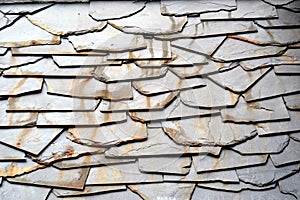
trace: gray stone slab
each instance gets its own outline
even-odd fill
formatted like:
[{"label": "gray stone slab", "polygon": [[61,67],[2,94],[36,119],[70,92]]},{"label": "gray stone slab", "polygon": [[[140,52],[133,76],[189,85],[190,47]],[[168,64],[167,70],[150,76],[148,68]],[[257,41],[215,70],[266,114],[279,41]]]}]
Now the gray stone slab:
[{"label": "gray stone slab", "polygon": [[164,175],[164,181],[179,182],[193,182],[197,183],[206,182],[204,183],[211,182],[217,182],[234,183],[238,183],[239,181],[238,177],[235,170],[226,170],[210,172],[197,173],[194,164],[192,164],[190,168],[190,170],[188,174],[184,176],[180,175]]},{"label": "gray stone slab", "polygon": [[25,161],[21,162],[0,162],[0,176],[3,177],[13,177],[17,176],[34,171],[40,169],[45,168],[45,166],[34,162],[27,158]]},{"label": "gray stone slab", "polygon": [[268,18],[266,19],[278,17],[277,16],[277,12],[275,7],[264,2],[260,0],[248,1],[241,0],[237,0],[236,2],[237,8],[236,10],[228,11],[222,10],[217,12],[213,12],[203,13],[200,16],[201,20],[231,20],[250,19],[261,19]]},{"label": "gray stone slab", "polygon": [[[144,199],[190,199],[194,190],[195,186],[195,184],[183,183],[159,183],[157,184],[148,184],[128,185],[129,189],[138,194]],[[161,189],[164,188],[163,190]]]},{"label": "gray stone slab", "polygon": [[274,153],[278,153],[280,152],[288,145],[289,141],[289,136],[287,135],[276,135],[267,137],[269,136],[264,137],[256,136],[253,138],[242,143],[235,145],[235,146],[231,148],[242,154],[261,154]]},{"label": "gray stone slab", "polygon": [[279,181],[279,188],[281,192],[291,194],[298,198],[299,200],[300,196],[299,185],[300,174],[299,172],[294,175],[287,178]]},{"label": "gray stone slab", "polygon": [[257,124],[257,130],[259,135],[268,135],[275,134],[286,133],[300,130],[300,126],[299,122],[300,118],[300,112],[298,111],[293,111],[289,110],[288,112],[290,117],[290,120],[288,120],[277,122],[269,122],[261,123]]},{"label": "gray stone slab", "polygon": [[8,50],[8,48],[6,48],[0,47],[0,55],[4,55]]},{"label": "gray stone slab", "polygon": [[171,121],[162,122],[163,131],[178,144],[194,146],[209,145],[230,145],[244,141],[256,134],[256,130],[254,126],[241,124],[227,123],[223,123],[219,114],[218,116],[198,117],[194,118],[190,118]]},{"label": "gray stone slab", "polygon": [[32,185],[52,187],[66,188],[79,189],[83,189],[89,172],[89,168],[82,168],[66,170],[60,170],[56,168],[52,167],[48,167],[46,168],[37,170],[28,174],[24,174],[24,175],[12,178],[10,178],[6,179],[10,182],[14,183],[18,183],[28,185]]},{"label": "gray stone slab", "polygon": [[75,56],[82,55],[94,55],[105,56],[106,54],[107,53],[92,51],[83,51],[77,52],[74,48],[72,44],[66,39],[61,39],[61,41],[59,44],[47,45],[41,45],[24,47],[16,48],[12,48],[11,50],[13,55],[61,55],[77,55]]},{"label": "gray stone slab", "polygon": [[251,88],[246,92],[244,94],[246,101],[250,101],[262,99],[269,97],[275,97],[281,95],[299,91],[300,89],[300,76],[282,75],[276,75],[273,70],[271,70]]},{"label": "gray stone slab", "polygon": [[160,2],[148,2],[145,8],[141,11],[136,14],[129,17],[116,20],[109,20],[109,23],[115,27],[127,33],[144,34],[155,34],[153,35],[162,34],[168,34],[180,32],[186,23],[187,21],[187,16],[181,17],[165,16],[161,14],[160,7]]},{"label": "gray stone slab", "polygon": [[79,157],[81,155],[88,153],[102,152],[106,149],[100,148],[87,146],[75,143],[66,138],[66,132],[63,132],[53,141],[51,143],[42,153],[37,156],[33,156],[32,159],[37,162],[43,164],[50,164],[56,161],[73,158]]},{"label": "gray stone slab", "polygon": [[134,163],[119,164],[107,166],[93,167],[90,170],[89,175],[86,182],[86,185],[97,185],[118,184],[141,183],[158,182],[162,182],[163,178],[162,175],[141,173],[139,170],[137,161]]},{"label": "gray stone slab", "polygon": [[226,108],[221,110],[221,113],[223,121],[238,122],[256,122],[269,121],[289,119],[289,114],[282,98],[283,97],[280,97],[247,103],[243,97],[240,97],[238,102],[235,107],[231,108]]},{"label": "gray stone slab", "polygon": [[167,155],[181,155],[191,153],[206,153],[219,154],[221,147],[195,147],[193,148],[188,146],[184,146],[178,145],[174,142],[163,132],[162,128],[148,128],[148,139],[144,141],[131,143],[132,144],[125,144],[118,147],[113,147],[106,151],[105,154],[108,157],[124,157],[133,156],[137,157],[144,156]]},{"label": "gray stone slab", "polygon": [[291,3],[284,5],[283,6],[283,7],[292,11],[295,12],[299,13],[300,12],[299,1],[297,0],[293,1],[290,1]]},{"label": "gray stone slab", "polygon": [[53,59],[56,64],[60,67],[80,67],[99,66],[104,66],[108,65],[109,66],[120,65],[123,63],[120,61],[109,61],[107,60],[107,56],[99,56],[95,55],[83,56],[73,55],[75,56],[69,55],[55,55],[57,56],[52,56]]},{"label": "gray stone slab", "polygon": [[91,111],[95,110],[98,105],[100,101],[95,99],[82,99],[55,95],[47,94],[47,89],[44,84],[42,91],[39,93],[17,97],[9,97],[7,106],[6,110],[13,112],[21,112],[25,111],[30,112],[35,112],[42,111],[40,112],[61,111]]},{"label": "gray stone slab", "polygon": [[0,100],[0,117],[1,115],[0,122],[0,127],[26,127],[33,126],[36,124],[38,113],[29,112],[25,113],[8,113],[6,112],[7,100]]},{"label": "gray stone slab", "polygon": [[251,32],[256,31],[256,29],[254,23],[249,21],[200,21],[200,17],[188,17],[188,22],[185,26],[182,32],[174,34],[168,35],[161,35],[155,36],[156,38],[161,39],[167,39],[169,40],[185,38],[193,38],[209,36],[214,36],[230,34],[241,33]]},{"label": "gray stone slab", "polygon": [[[55,36],[44,30],[32,24],[24,17],[22,17],[22,18],[12,25],[0,31],[0,46],[5,47],[19,47],[35,45],[46,44],[57,44],[60,42],[60,38],[57,36]],[[18,30],[22,30],[23,31],[18,31]]]},{"label": "gray stone slab", "polygon": [[165,157],[150,157],[138,158],[139,169],[141,172],[150,173],[154,173],[173,174],[188,174],[190,170],[191,164],[191,157],[180,157],[176,156],[168,157],[163,156]]},{"label": "gray stone slab", "polygon": [[69,79],[55,78],[44,78],[45,82],[47,86],[47,93],[52,94],[68,96],[75,97],[92,98],[96,98],[96,99],[100,98],[114,100],[120,100],[129,99],[133,98],[131,83],[129,82],[108,83],[104,83],[93,78],[86,78],[88,79],[80,78],[73,79],[67,78]]},{"label": "gray stone slab", "polygon": [[177,95],[177,92],[171,92],[160,94],[153,96],[146,96],[140,93],[134,89],[133,92],[133,99],[131,100],[114,101],[102,100],[100,103],[99,107],[100,111],[104,112],[121,111],[129,111],[148,110],[153,110],[162,109],[168,105]]},{"label": "gray stone slab", "polygon": [[287,4],[287,5],[293,2],[295,0],[285,0],[281,1],[273,0],[263,0],[263,1],[268,3],[272,5],[278,6],[282,6]]},{"label": "gray stone slab", "polygon": [[300,20],[300,15],[297,13],[295,13],[286,9],[280,8],[278,7],[276,8],[278,17],[277,19],[276,19],[255,20],[256,23],[263,27],[267,28],[271,28],[275,27],[282,28],[295,27],[299,26]]},{"label": "gray stone slab", "polygon": [[19,128],[1,129],[1,137],[0,141],[5,144],[12,146],[22,151],[28,152],[32,154],[37,155],[44,149],[45,149],[48,144],[62,131],[62,129],[52,128],[38,128],[35,127],[31,128]]},{"label": "gray stone slab", "polygon": [[143,37],[140,35],[126,34],[119,30],[107,24],[107,27],[103,30],[99,32],[95,32],[78,35],[73,35],[68,37],[69,40],[73,45],[76,50],[79,51],[86,50],[84,51],[93,50],[107,52],[131,51],[146,48],[146,42]]},{"label": "gray stone slab", "polygon": [[141,68],[137,66],[133,63],[129,63],[127,64],[122,64],[121,66],[117,66],[111,67],[112,66],[101,67],[97,67],[93,73],[93,76],[97,79],[103,82],[125,81],[153,78],[156,78],[161,77],[165,75],[167,71],[167,67],[157,68]]},{"label": "gray stone slab", "polygon": [[58,35],[80,34],[92,31],[100,31],[106,26],[106,22],[97,22],[91,18],[88,14],[89,14],[89,3],[76,3],[72,4],[56,4],[46,9],[32,15],[28,15],[27,18],[35,25],[40,27],[53,34]]},{"label": "gray stone slab", "polygon": [[205,86],[205,84],[202,79],[203,78],[196,77],[198,78],[182,79],[180,78],[172,72],[168,71],[165,76],[159,78],[136,81],[133,81],[132,84],[135,89],[141,93],[145,95],[152,95],[166,92],[175,91],[192,88]]},{"label": "gray stone slab", "polygon": [[4,70],[9,68],[12,67],[20,66],[25,64],[32,63],[33,63],[41,59],[43,57],[37,56],[12,56],[11,51],[7,51],[4,56],[1,56],[0,59],[0,69],[2,69]]},{"label": "gray stone slab", "polygon": [[227,71],[221,72],[214,74],[208,76],[209,78],[218,84],[234,92],[239,93],[243,93],[254,84],[259,79],[271,69],[267,68],[263,68],[258,70],[251,71],[247,71],[243,70],[243,68],[239,66]]},{"label": "gray stone slab", "polygon": [[189,106],[194,106],[206,108],[219,107],[232,106],[236,104],[238,100],[239,96],[239,95],[233,93],[225,89],[211,81],[207,79],[203,79],[205,82],[206,86],[204,87],[192,89],[181,91],[180,96],[181,99],[183,103]]},{"label": "gray stone slab", "polygon": [[299,110],[300,108],[300,94],[293,94],[291,95],[283,96],[285,102],[287,107],[292,110]]},{"label": "gray stone slab", "polygon": [[33,64],[24,65],[20,67],[15,68],[11,68],[5,71],[4,75],[8,76],[33,77],[92,77],[92,73],[94,69],[94,67],[88,68],[59,68],[54,62],[51,58],[45,58]]},{"label": "gray stone slab", "polygon": [[226,37],[224,36],[219,36],[215,37],[202,38],[190,39],[179,39],[171,42],[171,45],[176,47],[180,48],[194,52],[204,55],[209,55],[213,54],[219,45],[224,41]]},{"label": "gray stone slab", "polygon": [[290,138],[294,139],[296,141],[300,142],[300,132],[295,132],[297,133],[291,133],[289,134]]},{"label": "gray stone slab", "polygon": [[283,75],[300,74],[300,65],[298,64],[296,65],[280,65],[274,66],[274,71],[276,74]]},{"label": "gray stone slab", "polygon": [[1,76],[0,79],[0,86],[1,84],[0,91],[0,96],[15,96],[24,94],[32,92],[37,92],[41,90],[42,89],[42,85],[43,79],[39,78],[9,78]]},{"label": "gray stone slab", "polygon": [[146,5],[146,1],[137,1],[139,2],[133,1],[126,1],[128,2],[120,1],[112,1],[108,2],[102,1],[91,1],[90,3],[89,14],[92,18],[98,21],[108,20],[115,19],[120,19],[126,17],[128,17],[137,13],[144,9]]},{"label": "gray stone slab", "polygon": [[99,146],[104,146],[117,145],[124,142],[135,141],[142,140],[147,138],[147,131],[146,124],[134,121],[129,117],[127,117],[127,121],[122,123],[107,125],[102,126],[98,127],[78,127],[69,129],[68,132],[69,133],[67,137],[74,142],[86,145]]},{"label": "gray stone slab", "polygon": [[0,29],[3,29],[11,25],[17,21],[20,17],[19,15],[11,15],[5,14],[1,12],[0,15]]},{"label": "gray stone slab", "polygon": [[131,112],[129,113],[131,117],[135,120],[143,122],[154,122],[158,121],[158,122],[167,120],[172,119],[187,117],[198,116],[202,116],[219,113],[220,111],[216,109],[207,109],[195,107],[192,107],[185,105],[178,97],[174,100],[162,110],[153,110],[145,111]]},{"label": "gray stone slab", "polygon": [[5,145],[1,144],[0,145],[0,161],[24,161],[25,159],[25,154],[22,152]]},{"label": "gray stone slab", "polygon": [[44,9],[52,5],[51,3],[44,3],[40,2],[39,4],[34,3],[18,4],[2,4],[0,10],[2,13],[11,15],[26,14],[30,14]]},{"label": "gray stone slab", "polygon": [[247,42],[240,40],[231,38],[227,38],[223,44],[222,42],[222,44],[213,55],[213,58],[223,61],[233,61],[245,59],[256,58],[268,56],[273,56],[282,54],[286,48],[287,47],[269,46],[261,46],[248,42]]},{"label": "gray stone slab", "polygon": [[273,162],[276,167],[286,164],[298,162],[300,161],[300,150],[299,145],[300,147],[300,142],[292,139],[290,139],[290,141],[288,145],[281,153],[277,154],[271,154],[270,156]]},{"label": "gray stone slab", "polygon": [[268,154],[255,155],[242,155],[232,150],[227,149],[223,149],[218,157],[214,157],[206,155],[193,156],[193,162],[195,166],[198,173],[212,171],[228,169],[232,169],[262,164],[266,162],[268,157]]},{"label": "gray stone slab", "polygon": [[1,191],[0,193],[2,198],[6,200],[25,199],[46,199],[49,192],[50,192],[51,188],[47,188],[31,186],[28,185],[12,184],[4,180],[1,186]]},{"label": "gray stone slab", "polygon": [[200,0],[194,1],[190,0],[188,1],[168,0],[165,0],[161,1],[161,13],[165,15],[173,15],[178,16],[192,14],[196,14],[210,12],[215,12],[221,10],[232,10],[236,9],[236,2],[232,0],[216,0],[213,2],[206,0],[202,1]]},{"label": "gray stone slab", "polygon": [[257,166],[239,169],[236,170],[238,176],[240,180],[246,183],[249,183],[258,186],[262,186],[272,184],[278,182],[278,180],[283,179],[288,176],[298,171],[300,167],[300,165],[298,164],[288,166],[278,167],[278,168],[274,166],[271,160],[269,159],[266,164],[261,166]]},{"label": "gray stone slab", "polygon": [[66,189],[53,189],[52,193],[53,192],[54,193],[56,197],[65,197],[63,198],[70,197],[87,195],[96,195],[100,193],[111,192],[121,191],[126,190],[126,186],[124,185],[120,185],[104,186],[100,185],[102,186],[86,186],[83,191],[70,190]]}]

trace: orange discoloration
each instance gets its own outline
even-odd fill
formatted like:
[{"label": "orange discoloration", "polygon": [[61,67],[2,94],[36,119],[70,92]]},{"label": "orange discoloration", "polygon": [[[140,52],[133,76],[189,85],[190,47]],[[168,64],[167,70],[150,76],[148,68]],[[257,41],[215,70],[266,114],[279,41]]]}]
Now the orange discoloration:
[{"label": "orange discoloration", "polygon": [[231,35],[233,36],[228,36],[228,38],[234,39],[238,39],[238,40],[250,43],[257,45],[261,45],[259,42],[245,38],[237,36],[235,36]]},{"label": "orange discoloration", "polygon": [[64,155],[68,157],[73,156],[75,154],[75,150],[73,146],[68,145],[66,148],[65,152],[64,150]]}]

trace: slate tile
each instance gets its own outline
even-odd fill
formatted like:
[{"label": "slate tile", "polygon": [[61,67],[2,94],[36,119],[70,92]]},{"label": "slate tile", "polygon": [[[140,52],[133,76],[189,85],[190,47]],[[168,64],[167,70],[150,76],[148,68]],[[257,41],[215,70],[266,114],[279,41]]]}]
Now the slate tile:
[{"label": "slate tile", "polygon": [[41,59],[43,57],[39,56],[12,56],[11,51],[7,51],[4,56],[1,56],[0,59],[0,69],[4,69],[3,70],[7,69],[11,67],[14,67],[30,63],[33,63]]},{"label": "slate tile", "polygon": [[110,82],[121,81],[138,80],[150,78],[156,78],[161,77],[165,75],[167,71],[167,67],[157,68],[141,68],[137,66],[133,63],[129,63],[127,64],[122,64],[121,66],[117,66],[111,67],[112,66],[101,67],[97,67],[93,73],[93,76],[97,79],[103,82]]},{"label": "slate tile", "polygon": [[299,172],[285,179],[279,181],[279,188],[282,193],[286,193],[294,195],[298,199],[300,198],[299,183],[300,174]]},{"label": "slate tile", "polygon": [[[0,31],[0,46],[5,47],[18,47],[35,45],[44,44],[57,44],[60,42],[60,38],[51,34],[44,30],[32,24],[24,17],[22,17],[22,18],[12,25]],[[23,31],[18,31],[18,30],[22,30]]]},{"label": "slate tile", "polygon": [[298,171],[300,167],[300,165],[298,164],[288,166],[280,167],[279,168],[275,167],[270,159],[269,159],[265,165],[245,168],[237,169],[237,174],[240,180],[246,183],[250,183],[250,184],[258,186],[262,186],[272,184],[278,182],[278,180],[282,179]]},{"label": "slate tile", "polygon": [[0,191],[1,197],[2,198],[6,200],[25,199],[46,199],[48,194],[51,190],[51,188],[38,187],[34,186],[17,184],[12,184],[6,181],[3,181]]},{"label": "slate tile", "polygon": [[291,95],[283,96],[283,98],[285,102],[287,107],[291,110],[299,110],[300,108],[300,94],[293,94]]},{"label": "slate tile", "polygon": [[99,127],[80,127],[72,128],[68,130],[68,138],[74,142],[86,145],[99,146],[104,146],[117,145],[126,142],[142,140],[147,138],[147,131],[146,124],[134,121],[129,117],[127,117],[127,121],[122,123],[101,126]]},{"label": "slate tile", "polygon": [[180,92],[180,97],[183,103],[189,106],[197,106],[205,108],[222,107],[229,106],[233,106],[237,103],[239,95],[233,93],[227,90],[207,79],[203,79],[205,82],[206,86],[204,87],[186,90]]},{"label": "slate tile", "polygon": [[171,44],[173,46],[184,49],[190,51],[198,53],[204,55],[209,55],[213,54],[219,45],[225,40],[225,36],[219,36],[215,37],[202,38],[190,39],[180,39],[172,41]]},{"label": "slate tile", "polygon": [[12,146],[22,151],[28,152],[32,154],[37,155],[44,149],[45,149],[48,144],[56,137],[61,133],[62,129],[52,128],[38,128],[34,127],[32,128],[19,128],[1,129],[1,136],[0,141],[5,144]]},{"label": "slate tile", "polygon": [[269,121],[289,119],[289,114],[286,108],[283,100],[282,97],[280,97],[264,100],[247,103],[244,98],[240,97],[238,102],[234,108],[229,108],[221,109],[221,113],[223,121],[238,122],[244,123],[245,122],[256,122]]},{"label": "slate tile", "polygon": [[198,0],[196,1],[189,0],[184,2],[180,1],[172,0],[162,0],[161,3],[161,13],[165,15],[173,15],[178,16],[192,14],[196,14],[210,12],[215,12],[221,10],[232,10],[236,9],[236,2],[232,0],[216,0],[213,2],[207,0],[203,1]]},{"label": "slate tile", "polygon": [[106,52],[110,52],[131,51],[146,48],[146,43],[144,39],[141,35],[126,34],[119,30],[109,25],[106,28],[99,32],[88,33],[81,35],[72,35],[68,37],[69,40],[73,45],[76,50],[79,51],[86,50],[84,51],[93,50]]},{"label": "slate tile", "polygon": [[292,2],[282,6],[284,8],[291,10],[291,11],[299,13],[300,12],[299,1],[297,0],[293,1],[289,1]]},{"label": "slate tile", "polygon": [[254,85],[257,80],[258,80],[271,69],[267,68],[262,68],[258,70],[251,71],[247,71],[243,70],[243,68],[239,66],[236,67],[227,71],[221,72],[214,74],[208,76],[209,78],[218,84],[234,92],[238,93],[242,93],[244,92],[253,85]]},{"label": "slate tile", "polygon": [[90,2],[89,15],[95,20],[100,21],[114,19],[120,19],[126,17],[128,17],[137,13],[144,9],[146,5],[146,1],[138,1],[140,2],[132,1],[125,2],[121,1],[113,1],[109,2],[99,1],[92,1]]},{"label": "slate tile", "polygon": [[299,42],[300,38],[300,31],[298,28],[278,29],[265,29],[259,26],[256,26],[258,32],[252,33],[245,33],[237,35],[230,36],[228,37],[233,38],[249,42],[254,44],[265,45],[277,45],[282,46]]},{"label": "slate tile", "polygon": [[242,143],[235,145],[232,149],[244,155],[251,154],[261,154],[274,153],[278,153],[280,152],[288,145],[289,141],[289,136],[287,135],[277,135],[273,136],[268,136],[264,137],[256,136],[253,138]]},{"label": "slate tile", "polygon": [[92,31],[100,31],[106,26],[106,22],[97,22],[90,18],[88,14],[89,14],[89,3],[75,3],[73,4],[56,4],[46,9],[32,15],[28,15],[27,17],[30,21],[32,23],[40,27],[53,34],[58,35],[80,34]]},{"label": "slate tile", "polygon": [[247,102],[271,97],[275,97],[284,94],[288,94],[294,92],[296,92],[300,90],[300,76],[284,75],[276,75],[273,70],[271,70],[251,88],[246,92],[245,91],[244,96]]},{"label": "slate tile", "polygon": [[273,189],[254,191],[256,190],[243,190],[239,192],[219,191],[214,189],[207,189],[199,187],[196,187],[192,197],[192,200],[196,200],[204,196],[208,199],[220,199],[224,200],[241,199],[249,200],[252,199],[271,199],[278,200],[282,199],[291,200],[295,200],[297,199],[293,196],[288,194],[285,194],[281,193],[278,187],[276,187]]},{"label": "slate tile", "polygon": [[43,164],[47,164],[47,165],[60,160],[74,158],[78,157],[83,154],[99,152],[103,152],[105,149],[101,148],[93,147],[88,146],[75,143],[66,138],[66,132],[64,132],[61,134],[53,141],[51,143],[44,151],[37,156],[32,156],[32,159],[37,162]]},{"label": "slate tile", "polygon": [[214,171],[218,170],[231,169],[239,168],[243,167],[247,167],[256,165],[263,164],[267,161],[268,155],[269,154],[253,155],[242,155],[232,150],[227,149],[223,149],[218,157],[214,157],[207,155],[205,155],[193,156],[193,162],[195,166],[198,173]]},{"label": "slate tile", "polygon": [[158,40],[152,38],[149,38],[145,39],[148,47],[145,49],[138,50],[127,52],[123,52],[109,53],[108,58],[108,60],[112,60],[116,61],[121,60],[142,60],[142,61],[155,59],[170,59],[172,58],[171,51],[171,46],[170,41],[166,41]]},{"label": "slate tile", "polygon": [[[190,199],[194,190],[195,186],[195,184],[183,183],[159,183],[157,184],[148,184],[128,185],[129,189],[138,194],[144,199]],[[163,190],[161,189],[164,188]]]},{"label": "slate tile", "polygon": [[102,100],[100,103],[99,108],[101,112],[105,112],[124,111],[129,111],[148,110],[162,109],[166,106],[177,96],[177,92],[172,92],[160,94],[153,96],[146,96],[140,93],[134,89],[133,92],[133,99],[131,100],[114,101]]},{"label": "slate tile", "polygon": [[8,50],[8,48],[6,48],[0,47],[0,55],[4,55]]},{"label": "slate tile", "polygon": [[123,63],[120,61],[107,61],[107,57],[105,56],[90,55],[88,56],[82,56],[74,55],[76,56],[68,55],[59,55],[55,56],[52,56],[53,59],[56,64],[60,67],[82,67],[97,66],[116,65],[120,65]]},{"label": "slate tile", "polygon": [[263,0],[263,1],[268,3],[272,5],[278,6],[282,6],[287,4],[287,5],[293,2],[295,0],[285,0],[278,2],[280,1],[272,0]]},{"label": "slate tile", "polygon": [[3,14],[0,9],[1,14],[0,12],[0,29],[3,29],[11,25],[17,21],[20,17],[19,15],[11,15]]},{"label": "slate tile", "polygon": [[200,21],[200,17],[188,17],[188,22],[185,26],[182,32],[169,35],[161,35],[155,36],[155,38],[162,39],[172,40],[176,39],[189,38],[193,38],[209,36],[214,36],[230,34],[238,33],[251,32],[256,31],[256,29],[254,23],[249,21]]},{"label": "slate tile", "polygon": [[191,153],[207,153],[218,154],[220,150],[220,147],[196,147],[194,148],[187,146],[178,145],[171,140],[163,131],[162,128],[148,128],[148,139],[144,141],[139,142],[135,142],[131,144],[125,144],[118,147],[113,147],[107,150],[104,154],[108,157],[123,157],[134,156],[138,157],[143,156],[168,155],[181,155]]},{"label": "slate tile", "polygon": [[42,88],[43,79],[39,78],[9,78],[1,76],[0,79],[0,86],[1,84],[0,91],[0,96],[12,96],[23,95],[27,93],[33,92],[37,92],[41,90]]},{"label": "slate tile", "polygon": [[51,187],[67,188],[78,189],[82,189],[84,188],[84,184],[87,178],[89,172],[89,168],[82,168],[66,170],[60,170],[53,167],[48,167],[46,168],[37,170],[28,174],[24,174],[24,175],[12,178],[10,178],[6,179],[10,182],[14,183],[18,183],[28,185],[33,185]]},{"label": "slate tile", "polygon": [[285,75],[300,74],[300,65],[276,65],[278,66],[274,66],[274,72],[277,74],[281,75]]},{"label": "slate tile", "polygon": [[0,122],[0,127],[31,127],[35,125],[37,120],[38,113],[31,112],[21,113],[8,113],[6,112],[7,100],[0,100],[0,117],[1,115]]},{"label": "slate tile", "polygon": [[130,116],[135,120],[143,122],[157,122],[174,119],[190,117],[197,116],[204,116],[219,113],[220,111],[216,109],[207,109],[195,107],[191,107],[186,105],[181,101],[179,97],[178,97],[172,101],[169,105],[162,110],[137,111],[133,112],[129,112]]},{"label": "slate tile", "polygon": [[259,135],[269,135],[282,133],[286,133],[294,131],[298,131],[300,130],[300,126],[299,122],[300,118],[300,112],[298,111],[293,111],[289,110],[288,112],[290,117],[290,120],[286,121],[274,122],[270,122],[260,123],[256,125],[257,130]]},{"label": "slate tile", "polygon": [[[276,7],[278,17],[277,19],[273,19],[255,20],[255,21],[257,24],[265,28],[284,28],[295,27],[299,26],[300,21],[299,14],[297,13],[295,13],[286,9],[277,7],[277,9]],[[278,0],[277,2],[279,2]]]},{"label": "slate tile", "polygon": [[54,62],[51,58],[45,58],[33,64],[29,64],[19,67],[15,68],[11,68],[5,71],[4,74],[6,76],[27,77],[80,77],[92,77],[92,73],[94,69],[94,67],[88,68],[59,68]]},{"label": "slate tile", "polygon": [[232,183],[214,182],[208,182],[206,183],[198,183],[197,186],[203,188],[204,188],[229,192],[240,192],[244,190],[254,190],[254,191],[271,189],[276,187],[276,184],[273,184],[265,186],[257,186],[250,184],[242,182],[236,183]]},{"label": "slate tile", "polygon": [[164,181],[179,182],[192,182],[199,183],[204,182],[202,183],[213,182],[217,182],[234,183],[238,183],[239,181],[238,177],[235,170],[225,170],[210,172],[197,173],[194,164],[192,164],[190,168],[190,170],[188,174],[184,176],[180,175],[164,175]]},{"label": "slate tile", "polygon": [[0,10],[2,13],[11,15],[28,14],[29,14],[40,11],[48,7],[52,6],[52,3],[44,3],[40,2],[39,4],[34,3],[18,4],[2,4]]},{"label": "slate tile", "polygon": [[190,170],[191,164],[191,157],[181,157],[177,156],[167,157],[163,156],[165,157],[144,157],[138,158],[138,163],[140,172],[153,173],[163,173],[165,177],[165,174],[182,174],[180,175],[188,174]]},{"label": "slate tile", "polygon": [[122,184],[137,183],[158,182],[162,182],[163,178],[162,175],[141,173],[138,168],[138,164],[137,162],[135,163],[118,164],[109,166],[92,167],[90,170],[89,175],[86,182],[86,185],[96,185],[117,184]]},{"label": "slate tile", "polygon": [[126,121],[126,114],[125,112],[103,113],[100,112],[98,108],[93,112],[40,112],[37,121],[37,126],[63,127],[68,126],[97,126],[114,122],[119,122]]},{"label": "slate tile", "polygon": [[109,23],[113,26],[121,30],[126,33],[143,34],[151,34],[155,35],[160,34],[169,34],[173,33],[180,32],[186,23],[187,21],[187,17],[181,17],[165,16],[160,13],[160,2],[148,2],[145,8],[141,11],[129,17],[116,20],[109,20]]},{"label": "slate tile", "polygon": [[0,161],[24,161],[25,159],[25,155],[24,153],[10,147],[2,144],[0,144]]},{"label": "slate tile", "polygon": [[45,168],[46,166],[38,164],[34,162],[29,159],[24,160],[26,161],[20,162],[0,162],[0,176],[3,177],[13,177],[34,171],[40,169]]},{"label": "slate tile", "polygon": [[223,10],[216,12],[201,13],[200,17],[202,21],[207,20],[239,20],[244,19],[242,20],[249,19],[263,19],[276,18],[277,16],[276,8],[260,0],[249,1],[237,0],[236,2],[236,6],[237,6],[236,10],[227,11]]},{"label": "slate tile", "polygon": [[213,55],[213,58],[217,59],[221,61],[233,61],[245,59],[256,58],[262,57],[269,56],[281,55],[286,48],[285,47],[271,46],[261,46],[248,42],[243,41],[236,39],[231,38],[227,38],[224,42],[217,50]]},{"label": "slate tile", "polygon": [[61,41],[59,44],[49,45],[42,45],[23,47],[15,48],[11,48],[12,54],[15,55],[64,55],[77,55],[75,56],[82,55],[94,55],[103,56],[107,55],[107,53],[92,51],[83,51],[77,52],[69,41],[68,39],[61,39]]},{"label": "slate tile", "polygon": [[100,185],[102,186],[85,186],[84,190],[82,191],[73,190],[65,189],[53,189],[53,191],[52,192],[56,195],[54,196],[62,198],[79,196],[88,195],[96,195],[100,193],[111,192],[121,191],[126,190],[126,186],[124,185],[114,185],[106,186]]},{"label": "slate tile", "polygon": [[290,138],[291,138],[296,141],[300,142],[300,133],[298,132],[294,133],[291,133],[289,134]]},{"label": "slate tile", "polygon": [[180,144],[193,146],[202,145],[231,145],[246,140],[250,137],[256,134],[256,130],[254,126],[241,124],[227,123],[223,123],[220,115],[217,116],[199,117],[183,119],[171,121],[162,122],[162,126],[165,133],[177,143]]},{"label": "slate tile", "polygon": [[39,93],[17,97],[9,97],[7,106],[6,110],[13,112],[20,112],[24,111],[31,112],[35,112],[42,111],[40,112],[61,111],[91,111],[95,110],[100,101],[101,100],[89,99],[84,99],[74,98],[62,96],[47,94],[47,89],[45,85],[40,93]]},{"label": "slate tile", "polygon": [[166,64],[169,64],[167,63],[172,62],[171,60],[176,58],[171,58],[173,59],[166,59],[162,60],[161,58],[161,60],[157,59],[153,60],[135,60],[134,62],[138,67],[145,68],[159,68]]},{"label": "slate tile", "polygon": [[129,99],[133,98],[131,83],[129,82],[108,83],[104,83],[93,78],[78,78],[74,79],[70,78],[66,79],[58,78],[45,78],[44,80],[47,86],[47,93],[75,97],[92,98],[96,98],[96,99],[100,98],[114,100],[120,100]]},{"label": "slate tile", "polygon": [[200,87],[205,86],[205,83],[201,80],[203,79],[196,77],[198,78],[182,79],[180,78],[173,73],[169,71],[167,71],[166,75],[162,77],[153,79],[142,80],[138,81],[133,81],[132,84],[135,89],[141,93],[145,95],[152,95],[167,92],[181,90],[191,88]]},{"label": "slate tile", "polygon": [[74,158],[62,160],[54,163],[53,166],[57,167],[59,169],[70,169],[74,168],[91,167],[107,165],[125,163],[129,163],[137,161],[134,159],[120,159],[106,158],[103,153],[94,153],[90,155],[89,154],[81,156],[77,158]]},{"label": "slate tile", "polygon": [[294,162],[299,162],[300,154],[300,147],[299,149],[300,144],[299,142],[292,139],[290,139],[290,141],[288,145],[281,153],[277,154],[271,154],[270,156],[272,160],[272,161],[276,167],[281,166],[285,164],[296,163]]}]

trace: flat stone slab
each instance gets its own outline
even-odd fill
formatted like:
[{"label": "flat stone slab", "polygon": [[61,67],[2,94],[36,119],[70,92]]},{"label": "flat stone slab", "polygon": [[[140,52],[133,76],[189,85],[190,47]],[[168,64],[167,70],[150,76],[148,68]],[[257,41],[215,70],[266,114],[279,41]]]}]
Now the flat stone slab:
[{"label": "flat stone slab", "polygon": [[279,189],[284,193],[292,194],[298,198],[300,197],[300,193],[298,185],[300,176],[300,174],[299,172],[291,176],[286,178],[287,179],[280,180],[278,184],[279,184]]}]

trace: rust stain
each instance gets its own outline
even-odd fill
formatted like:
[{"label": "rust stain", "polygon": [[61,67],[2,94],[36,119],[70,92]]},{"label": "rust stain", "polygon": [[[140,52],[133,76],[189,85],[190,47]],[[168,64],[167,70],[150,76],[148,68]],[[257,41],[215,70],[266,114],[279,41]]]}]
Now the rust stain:
[{"label": "rust stain", "polygon": [[104,122],[111,122],[112,120],[112,113],[105,113],[104,116]]},{"label": "rust stain", "polygon": [[228,38],[241,40],[242,41],[250,43],[257,45],[261,45],[262,44],[254,40],[252,40],[245,38],[237,36],[231,35],[232,36],[228,36]]},{"label": "rust stain", "polygon": [[147,108],[151,108],[151,99],[148,95],[146,98],[146,102]]},{"label": "rust stain", "polygon": [[25,128],[18,137],[18,139],[16,143],[16,147],[20,147],[28,135],[31,131],[33,129],[27,128]]},{"label": "rust stain", "polygon": [[63,154],[63,156],[71,157],[72,156],[75,154],[75,150],[73,146],[68,145],[65,150]]},{"label": "rust stain", "polygon": [[24,78],[16,84],[9,92],[9,94],[14,94],[17,90],[21,88],[27,80],[27,78]]}]

